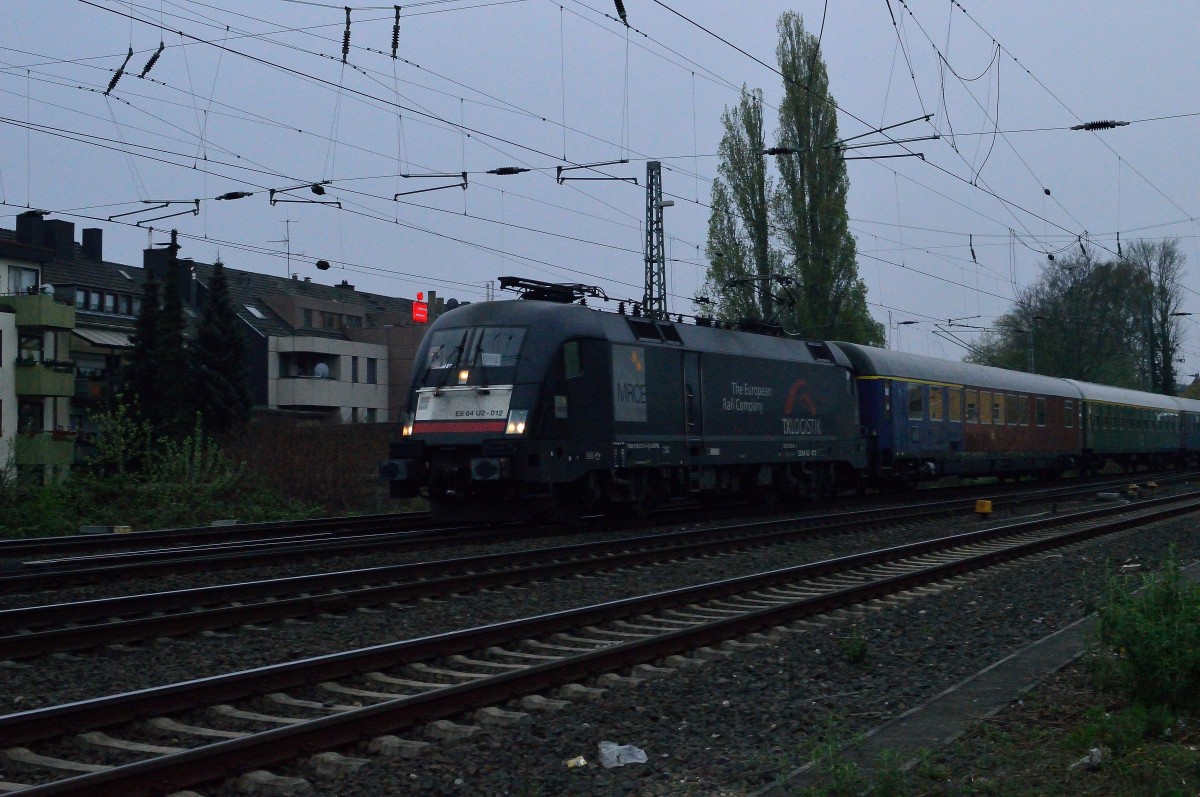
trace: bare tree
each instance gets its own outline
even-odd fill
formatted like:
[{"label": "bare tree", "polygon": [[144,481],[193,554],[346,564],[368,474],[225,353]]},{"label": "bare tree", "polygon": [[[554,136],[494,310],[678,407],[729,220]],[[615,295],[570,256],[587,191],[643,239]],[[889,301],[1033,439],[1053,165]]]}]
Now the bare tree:
[{"label": "bare tree", "polygon": [[1136,309],[1141,320],[1142,371],[1148,390],[1174,396],[1177,389],[1176,359],[1182,340],[1182,328],[1177,315],[1183,303],[1179,283],[1186,260],[1175,238],[1158,241],[1138,240],[1129,245],[1125,260],[1136,270],[1138,279],[1134,284],[1131,299],[1141,305]]}]

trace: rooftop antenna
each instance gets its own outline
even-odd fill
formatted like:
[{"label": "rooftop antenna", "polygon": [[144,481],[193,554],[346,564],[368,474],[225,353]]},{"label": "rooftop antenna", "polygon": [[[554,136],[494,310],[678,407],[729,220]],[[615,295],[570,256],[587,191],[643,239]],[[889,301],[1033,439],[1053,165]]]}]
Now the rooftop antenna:
[{"label": "rooftop antenna", "polygon": [[290,224],[294,223],[298,223],[298,220],[285,219],[280,222],[285,224],[285,235],[284,239],[278,239],[267,242],[280,242],[285,243],[286,251],[286,262],[287,276],[289,279],[292,275],[290,267]]}]

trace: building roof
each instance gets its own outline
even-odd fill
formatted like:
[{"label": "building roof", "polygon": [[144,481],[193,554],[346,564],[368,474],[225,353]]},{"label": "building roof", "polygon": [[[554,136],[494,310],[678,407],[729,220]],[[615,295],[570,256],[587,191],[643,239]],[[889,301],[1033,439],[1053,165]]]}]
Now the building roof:
[{"label": "building roof", "polygon": [[[231,300],[235,311],[244,322],[263,336],[284,336],[299,335],[345,339],[346,335],[340,330],[299,328],[279,315],[265,300],[270,297],[296,297],[343,304],[349,313],[363,312],[363,327],[371,327],[380,314],[391,313],[407,316],[411,313],[412,300],[359,291],[343,279],[340,285],[327,285],[312,281],[240,270],[226,265],[225,269]],[[141,295],[147,274],[144,268],[108,261],[95,261],[88,257],[82,245],[75,243],[72,262],[56,259],[50,250],[38,251],[44,282],[59,286],[95,289],[108,292]],[[87,326],[100,326],[118,330],[132,329],[133,319],[129,316],[78,309],[78,323]],[[209,285],[213,270],[213,264],[193,262],[194,277],[205,289]],[[7,249],[29,248],[16,243],[15,230],[0,229],[0,253]]]}]

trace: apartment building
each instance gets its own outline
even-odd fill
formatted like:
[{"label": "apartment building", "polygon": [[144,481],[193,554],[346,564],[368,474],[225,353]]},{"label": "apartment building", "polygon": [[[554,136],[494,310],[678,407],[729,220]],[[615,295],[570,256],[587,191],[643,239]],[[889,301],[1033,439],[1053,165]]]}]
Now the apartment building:
[{"label": "apartment building", "polygon": [[70,402],[74,389],[73,365],[70,353],[72,331],[75,325],[75,312],[44,279],[45,266],[73,251],[73,225],[61,222],[31,227],[29,213],[18,217],[18,231],[15,235],[0,237],[0,469],[7,475],[11,468],[21,480],[43,483],[64,477],[74,461],[74,432],[70,420]]},{"label": "apartment building", "polygon": [[[16,230],[0,231],[0,341],[0,468],[16,449],[18,463],[51,475],[66,470],[74,456],[73,433],[90,434],[88,415],[120,392],[122,369],[128,358],[146,279],[152,272],[161,285],[170,269],[176,269],[182,301],[189,325],[199,319],[214,265],[173,257],[165,248],[146,249],[140,267],[104,260],[102,230],[83,229],[80,244],[74,241],[74,224],[31,211],[18,216]],[[312,264],[301,266],[312,275],[271,276],[225,266],[227,282],[246,345],[246,360],[255,410],[294,414],[321,422],[368,423],[395,422],[400,416],[415,354],[427,324],[413,321],[413,300],[358,291],[347,279],[323,285],[325,273]],[[434,318],[444,304],[431,294],[429,318]],[[25,433],[24,443],[16,439],[18,429]]]}]

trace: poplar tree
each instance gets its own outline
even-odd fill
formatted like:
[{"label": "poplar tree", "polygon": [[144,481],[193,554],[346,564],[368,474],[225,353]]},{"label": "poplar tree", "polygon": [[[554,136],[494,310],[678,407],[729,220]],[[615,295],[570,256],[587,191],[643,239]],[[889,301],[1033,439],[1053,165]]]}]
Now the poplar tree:
[{"label": "poplar tree", "polygon": [[836,110],[817,39],[804,30],[801,16],[788,11],[779,17],[777,57],[785,83],[774,147],[778,181],[769,179],[760,92],[743,90],[738,106],[722,115],[725,131],[720,148],[719,178],[714,182],[707,249],[710,261],[705,289],[715,297],[717,317],[733,320],[742,314],[779,322],[787,333],[808,338],[837,339],[879,345],[885,341],[883,326],[871,318],[866,305],[866,286],[858,276],[855,241],[849,232],[846,205],[849,180],[838,142]]}]

